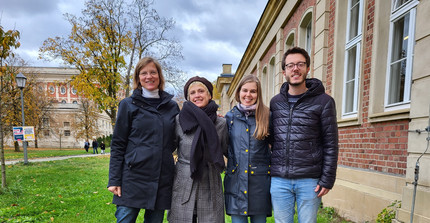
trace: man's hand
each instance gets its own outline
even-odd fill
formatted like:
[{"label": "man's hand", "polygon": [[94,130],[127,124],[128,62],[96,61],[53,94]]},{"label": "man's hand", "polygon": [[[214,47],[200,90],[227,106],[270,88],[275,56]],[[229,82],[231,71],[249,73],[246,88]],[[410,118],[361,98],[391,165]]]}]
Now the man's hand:
[{"label": "man's hand", "polygon": [[121,186],[110,186],[109,185],[108,190],[114,194],[115,195],[119,197],[121,197]]},{"label": "man's hand", "polygon": [[320,191],[319,192],[317,196],[320,197],[321,197],[327,194],[330,190],[330,189],[325,188],[319,185],[318,184],[315,190],[315,192],[316,192]]}]

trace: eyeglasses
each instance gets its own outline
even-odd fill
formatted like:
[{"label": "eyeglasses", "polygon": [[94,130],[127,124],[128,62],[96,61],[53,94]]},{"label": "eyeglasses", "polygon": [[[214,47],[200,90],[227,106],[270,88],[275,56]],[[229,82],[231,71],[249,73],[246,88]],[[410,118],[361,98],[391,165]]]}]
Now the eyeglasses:
[{"label": "eyeglasses", "polygon": [[294,69],[294,68],[296,65],[298,69],[302,69],[306,67],[307,63],[306,65],[306,62],[299,62],[297,63],[289,63],[285,65],[285,67],[287,70],[291,70]]},{"label": "eyeglasses", "polygon": [[149,72],[143,72],[138,75],[146,76],[150,75],[153,76],[157,76],[158,74],[158,72],[154,71],[150,71],[152,72],[147,73]]}]

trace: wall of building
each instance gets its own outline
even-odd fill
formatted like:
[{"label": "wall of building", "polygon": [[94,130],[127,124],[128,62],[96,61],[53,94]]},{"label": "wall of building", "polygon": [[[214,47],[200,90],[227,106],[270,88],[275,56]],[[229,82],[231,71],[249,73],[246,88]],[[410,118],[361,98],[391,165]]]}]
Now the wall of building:
[{"label": "wall of building", "polygon": [[[73,126],[76,122],[76,114],[80,113],[82,109],[82,105],[81,102],[82,98],[70,84],[70,81],[73,75],[78,75],[77,69],[65,68],[31,67],[27,67],[23,69],[23,73],[30,73],[36,76],[39,89],[47,92],[47,96],[53,101],[53,105],[50,109],[51,117],[41,131],[38,138],[38,147],[42,148],[44,147],[51,148],[53,147],[60,148],[83,148],[84,140],[75,138],[75,130]],[[111,135],[113,131],[110,120],[106,113],[103,112],[98,114],[96,123],[98,130],[98,134],[90,137],[92,138]],[[29,146],[31,147],[35,146],[34,142],[29,142]],[[11,140],[8,144],[12,144]]]}]

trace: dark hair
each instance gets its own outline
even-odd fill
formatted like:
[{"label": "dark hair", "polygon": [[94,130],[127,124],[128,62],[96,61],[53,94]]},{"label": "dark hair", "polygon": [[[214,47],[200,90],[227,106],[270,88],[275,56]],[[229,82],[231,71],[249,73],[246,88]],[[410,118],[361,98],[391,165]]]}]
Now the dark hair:
[{"label": "dark hair", "polygon": [[139,74],[141,69],[142,69],[150,63],[154,63],[157,69],[160,83],[159,84],[158,89],[162,91],[164,90],[165,81],[164,77],[162,73],[162,69],[160,63],[155,59],[151,57],[145,57],[141,59],[140,59],[135,68],[134,74],[133,89],[141,88],[142,87],[140,83]]},{"label": "dark hair", "polygon": [[286,65],[285,61],[286,57],[290,54],[300,54],[304,56],[305,58],[307,67],[310,67],[310,57],[306,50],[302,48],[298,47],[293,47],[289,49],[284,53],[282,60],[282,70],[285,70],[285,65]]}]

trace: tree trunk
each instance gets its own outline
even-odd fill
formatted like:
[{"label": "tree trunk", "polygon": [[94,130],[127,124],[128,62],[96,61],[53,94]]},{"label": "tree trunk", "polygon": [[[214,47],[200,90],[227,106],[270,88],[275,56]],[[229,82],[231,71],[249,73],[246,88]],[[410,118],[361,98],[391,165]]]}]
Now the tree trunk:
[{"label": "tree trunk", "polygon": [[18,141],[14,141],[15,152],[20,152],[19,144]]},{"label": "tree trunk", "polygon": [[128,97],[130,96],[130,78],[131,74],[130,74],[133,63],[134,57],[135,47],[137,39],[137,36],[134,41],[132,50],[130,60],[129,66],[126,75],[125,80],[125,84],[126,92],[125,96]]},{"label": "tree trunk", "polygon": [[[2,106],[0,106],[0,152],[1,170],[1,178],[2,188],[6,188],[7,187],[6,182],[6,172],[5,165],[4,146],[4,141],[3,126],[2,117],[3,119]],[[3,77],[1,77],[0,84],[0,105],[2,104],[2,100],[1,100],[3,88]]]},{"label": "tree trunk", "polygon": [[37,147],[38,149],[38,140],[36,138],[34,143],[36,144],[34,145],[36,149]]}]

